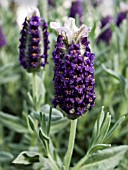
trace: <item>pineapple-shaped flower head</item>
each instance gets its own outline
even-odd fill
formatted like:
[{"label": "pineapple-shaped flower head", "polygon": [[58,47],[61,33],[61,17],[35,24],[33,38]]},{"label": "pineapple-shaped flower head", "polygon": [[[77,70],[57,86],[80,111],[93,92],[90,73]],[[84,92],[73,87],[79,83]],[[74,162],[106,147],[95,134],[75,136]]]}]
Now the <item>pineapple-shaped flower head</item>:
[{"label": "pineapple-shaped flower head", "polygon": [[55,66],[54,69],[54,81],[55,93],[55,97],[53,101],[54,107],[59,106],[66,113],[68,118],[73,119],[75,119],[84,114],[87,110],[92,110],[90,109],[94,106],[95,96],[94,87],[95,83],[94,74],[94,58],[95,56],[91,51],[89,46],[88,35],[91,29],[92,28],[85,26],[87,25],[83,25],[78,29],[75,24],[75,19],[71,18],[70,18],[65,22],[64,27],[61,27],[59,23],[54,22],[50,23],[51,28],[55,29],[58,33],[59,34],[57,40],[55,47],[55,49],[53,52],[53,58]]},{"label": "pineapple-shaped flower head", "polygon": [[48,53],[49,45],[48,47],[49,42],[48,37],[48,25],[44,19],[39,16],[39,14],[38,10],[35,10],[26,17],[24,23],[23,22],[23,27],[21,31],[21,36],[20,40],[19,53],[20,51],[19,61],[21,65],[25,69],[29,72],[39,71],[42,65],[43,68],[47,62]]},{"label": "pineapple-shaped flower head", "polygon": [[0,25],[0,47],[6,46],[7,45],[7,41],[5,35],[4,35],[2,27]]},{"label": "pineapple-shaped flower head", "polygon": [[110,27],[110,25],[113,21],[112,17],[109,15],[106,16],[101,19],[101,27],[100,28],[102,29],[106,27],[108,28],[104,29],[106,30],[102,32],[99,36],[97,40],[97,44],[98,43],[101,41],[102,41],[108,45],[110,43],[112,36],[112,31]]},{"label": "pineapple-shaped flower head", "polygon": [[119,13],[118,14],[116,21],[116,24],[119,28],[121,24],[126,18],[127,20],[128,14],[128,4],[121,3],[120,6],[121,9]]},{"label": "pineapple-shaped flower head", "polygon": [[75,0],[74,2],[73,0],[71,7],[69,16],[73,18],[77,18],[75,17],[78,15],[80,23],[79,21],[80,25],[82,23],[83,9],[83,1],[81,0]]}]

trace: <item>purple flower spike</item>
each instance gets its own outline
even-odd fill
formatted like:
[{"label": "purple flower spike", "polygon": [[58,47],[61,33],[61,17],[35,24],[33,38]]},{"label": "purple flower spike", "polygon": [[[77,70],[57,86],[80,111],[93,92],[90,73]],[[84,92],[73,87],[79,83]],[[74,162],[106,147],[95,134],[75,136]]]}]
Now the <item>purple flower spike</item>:
[{"label": "purple flower spike", "polygon": [[[49,47],[48,32],[48,26],[44,19],[39,17],[40,16],[33,15],[30,19],[26,18],[23,24],[23,27],[21,31],[20,45],[19,48],[20,53],[19,60],[20,64],[24,67],[22,68],[26,69],[28,72],[39,71],[42,65],[43,68],[47,62],[48,52]],[[43,53],[41,50],[41,45],[43,45]]]},{"label": "purple flower spike", "polygon": [[0,47],[6,46],[7,43],[6,38],[3,32],[2,27],[0,27]]},{"label": "purple flower spike", "polygon": [[[97,43],[101,42],[99,41],[103,41],[108,45],[110,43],[112,36],[112,31],[110,27],[109,27],[104,31],[104,32],[100,34],[97,40]],[[106,26],[108,25],[108,27],[110,23],[112,23],[113,20],[111,16],[108,15],[108,16],[102,18],[101,21],[101,29],[102,29]]]},{"label": "purple flower spike", "polygon": [[[53,100],[54,107],[59,106],[66,114],[69,119],[75,119],[81,116],[89,110],[91,110],[93,106],[94,107],[95,98],[94,85],[95,87],[94,70],[94,61],[95,55],[92,53],[90,48],[88,39],[86,35],[88,28],[86,27],[84,36],[81,38],[76,43],[75,38],[77,41],[78,37],[75,36],[78,35],[77,32],[74,32],[74,37],[72,37],[72,41],[69,42],[67,38],[65,37],[66,31],[65,32],[64,36],[62,35],[58,35],[57,41],[55,47],[55,49],[52,54],[55,66],[54,69],[54,78],[55,96]],[[71,19],[70,19],[69,25],[75,20]],[[52,27],[56,28],[55,27],[56,24],[54,22]],[[75,26],[71,29],[76,28]],[[81,34],[83,35],[84,30]],[[57,29],[61,29],[59,28],[57,27]],[[69,38],[71,38],[70,36],[69,34]],[[80,33],[79,30],[77,31]],[[63,26],[62,29],[64,29]]]},{"label": "purple flower spike", "polygon": [[120,26],[122,22],[126,19],[128,15],[128,11],[123,11],[119,13],[117,17],[116,24],[118,27]]},{"label": "purple flower spike", "polygon": [[126,20],[128,16],[128,4],[126,4],[122,2],[120,4],[120,11],[117,16],[116,23],[116,24],[119,28],[120,26],[124,20]]},{"label": "purple flower spike", "polygon": [[69,16],[75,18],[77,14],[79,18],[79,23],[82,24],[83,8],[83,5],[82,0],[75,0],[77,1],[73,1],[72,4],[70,11],[70,12]]}]

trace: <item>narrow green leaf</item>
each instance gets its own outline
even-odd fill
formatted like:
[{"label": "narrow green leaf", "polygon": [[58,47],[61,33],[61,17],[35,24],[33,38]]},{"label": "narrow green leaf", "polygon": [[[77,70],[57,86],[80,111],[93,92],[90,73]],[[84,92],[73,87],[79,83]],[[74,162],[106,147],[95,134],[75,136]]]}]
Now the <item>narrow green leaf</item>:
[{"label": "narrow green leaf", "polygon": [[45,114],[44,114],[40,112],[40,117],[42,114],[42,128],[44,132],[45,134],[46,132],[47,125],[46,122],[46,118]]},{"label": "narrow green leaf", "polygon": [[104,111],[104,107],[103,105],[99,113],[97,120],[97,135],[99,135],[101,126],[102,126],[104,119],[105,115]]},{"label": "narrow green leaf", "polygon": [[50,107],[49,117],[48,121],[47,130],[47,135],[49,135],[51,123],[52,110],[52,107]]},{"label": "narrow green leaf", "polygon": [[93,147],[92,148],[89,152],[89,154],[91,154],[97,151],[98,150],[106,149],[107,148],[111,147],[111,144],[97,144]]},{"label": "narrow green leaf", "polygon": [[108,132],[110,126],[111,120],[111,116],[108,112],[107,114],[101,128],[99,136],[97,140],[98,145],[100,143],[104,143],[105,141],[104,140]]},{"label": "narrow green leaf", "polygon": [[32,97],[30,93],[29,92],[27,93],[30,103],[33,105],[34,102]]},{"label": "narrow green leaf", "polygon": [[93,128],[92,136],[89,148],[93,145],[95,145],[96,142],[98,129],[96,128],[98,127],[97,124],[97,119],[96,121]]},{"label": "narrow green leaf", "polygon": [[13,155],[11,153],[2,151],[0,153],[0,163],[4,163],[11,162],[13,158]]},{"label": "narrow green leaf", "polygon": [[[8,76],[0,77],[0,85],[10,82],[14,82],[14,81],[17,81],[20,77],[18,74],[15,74],[15,75],[10,75],[10,76],[8,75]],[[9,76],[9,77],[8,76]]]},{"label": "narrow green leaf", "polygon": [[12,130],[16,132],[23,133],[28,132],[28,130],[24,123],[23,123],[22,119],[18,118],[20,117],[10,115],[6,113],[0,111],[0,123]]},{"label": "narrow green leaf", "polygon": [[44,133],[42,129],[40,127],[39,129],[39,136],[42,141],[46,140],[49,141],[49,137],[45,134]]},{"label": "narrow green leaf", "polygon": [[110,69],[108,69],[105,67],[106,66],[102,64],[102,67],[104,70],[105,71],[110,75],[112,76],[118,80],[119,80],[122,87],[122,90],[124,90],[126,85],[126,81],[124,77],[122,75],[118,74],[114,71]]},{"label": "narrow green leaf", "polygon": [[33,131],[35,131],[34,121],[32,117],[29,115],[28,114],[29,124],[30,126]]},{"label": "narrow green leaf", "polygon": [[125,116],[124,116],[120,118],[108,132],[107,137],[106,135],[105,141],[109,139],[115,131],[121,124],[124,120],[125,118]]}]

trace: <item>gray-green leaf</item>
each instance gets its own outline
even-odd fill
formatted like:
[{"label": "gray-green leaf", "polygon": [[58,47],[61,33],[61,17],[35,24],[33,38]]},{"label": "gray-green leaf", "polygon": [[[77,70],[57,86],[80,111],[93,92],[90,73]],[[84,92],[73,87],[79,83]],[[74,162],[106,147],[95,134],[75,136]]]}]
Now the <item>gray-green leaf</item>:
[{"label": "gray-green leaf", "polygon": [[91,156],[89,158],[85,163],[86,164],[79,169],[80,170],[113,170],[114,166],[115,168],[123,158],[124,154],[128,151],[128,145],[122,145],[124,146],[111,147],[113,148],[106,149],[99,151]]},{"label": "gray-green leaf", "polygon": [[0,163],[4,163],[5,162],[6,163],[12,161],[13,157],[13,155],[12,154],[7,152],[1,151],[0,154]]},{"label": "gray-green leaf", "polygon": [[0,123],[12,130],[16,132],[21,133],[28,132],[27,128],[23,122],[19,117],[10,115],[6,113],[0,111]]}]

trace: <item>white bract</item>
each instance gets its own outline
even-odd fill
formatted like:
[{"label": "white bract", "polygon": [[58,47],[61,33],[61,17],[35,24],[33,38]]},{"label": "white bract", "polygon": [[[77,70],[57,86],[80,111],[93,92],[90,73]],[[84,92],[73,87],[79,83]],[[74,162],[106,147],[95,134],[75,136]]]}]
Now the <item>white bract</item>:
[{"label": "white bract", "polygon": [[90,30],[91,32],[91,27],[87,27],[87,26],[83,24],[79,29],[75,24],[75,19],[70,17],[71,18],[68,18],[66,22],[65,21],[64,26],[61,26],[60,23],[56,22],[51,22],[50,25],[51,28],[56,30],[60,36],[61,34],[66,41],[67,39],[67,41],[70,45],[74,40],[77,44],[83,37],[88,37]]}]

